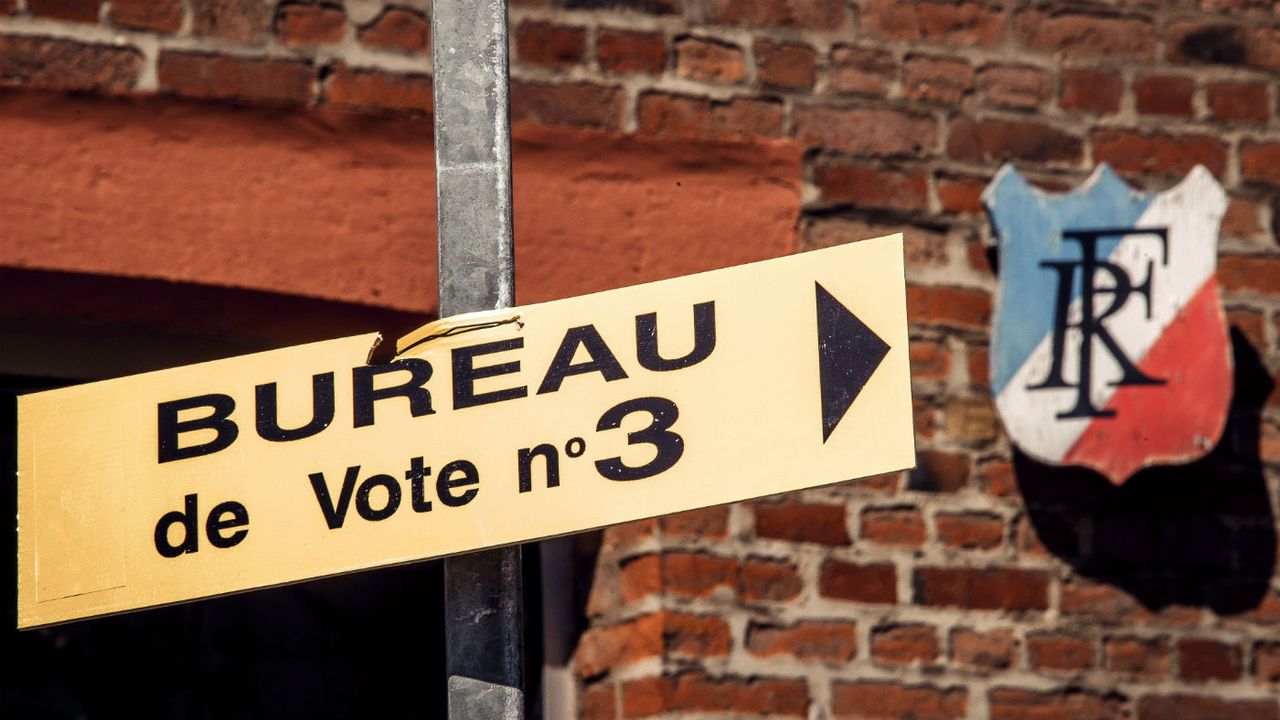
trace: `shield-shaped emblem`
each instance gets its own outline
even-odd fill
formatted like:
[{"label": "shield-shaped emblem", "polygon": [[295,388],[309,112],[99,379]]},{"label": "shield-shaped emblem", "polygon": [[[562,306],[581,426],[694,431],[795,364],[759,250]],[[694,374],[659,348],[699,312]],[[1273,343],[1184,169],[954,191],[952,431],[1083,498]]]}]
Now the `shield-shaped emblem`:
[{"label": "shield-shaped emblem", "polygon": [[1144,466],[1188,462],[1204,455],[1217,443],[1224,425],[1232,387],[1230,347],[1215,275],[1219,226],[1227,204],[1226,194],[1209,171],[1197,165],[1177,186],[1157,194],[1133,190],[1104,163],[1080,188],[1059,195],[1034,188],[1011,166],[1005,166],[985,190],[984,199],[998,239],[999,275],[991,354],[991,390],[999,414],[1013,442],[1029,456],[1048,464],[1089,466],[1119,485]]}]

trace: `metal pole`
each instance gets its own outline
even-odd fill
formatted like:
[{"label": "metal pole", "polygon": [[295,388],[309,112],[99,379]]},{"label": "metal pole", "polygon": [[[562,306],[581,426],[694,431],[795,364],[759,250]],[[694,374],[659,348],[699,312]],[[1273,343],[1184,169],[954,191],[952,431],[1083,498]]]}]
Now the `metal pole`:
[{"label": "metal pole", "polygon": [[[434,0],[432,16],[432,34],[439,269],[439,303],[441,317],[465,312],[509,307],[514,304],[514,272],[508,84],[508,29],[506,0]],[[445,560],[445,609],[447,656],[448,717],[452,720],[521,720],[524,716],[521,567],[521,552],[519,546],[464,555]]]}]

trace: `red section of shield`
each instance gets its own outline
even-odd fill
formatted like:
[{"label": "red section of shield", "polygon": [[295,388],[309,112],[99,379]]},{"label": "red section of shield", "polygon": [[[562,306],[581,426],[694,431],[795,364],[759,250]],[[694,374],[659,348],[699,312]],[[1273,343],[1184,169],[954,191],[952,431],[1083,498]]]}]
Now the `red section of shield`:
[{"label": "red section of shield", "polygon": [[1147,465],[1184,463],[1199,458],[1218,442],[1225,424],[1226,410],[1232,392],[1232,369],[1228,335],[1215,278],[1211,277],[1182,309],[1138,365],[1147,375],[1168,380],[1164,386],[1119,386],[1106,407],[1116,415],[1094,420],[1063,459],[1063,464],[1078,464],[1097,470],[1117,486]]}]

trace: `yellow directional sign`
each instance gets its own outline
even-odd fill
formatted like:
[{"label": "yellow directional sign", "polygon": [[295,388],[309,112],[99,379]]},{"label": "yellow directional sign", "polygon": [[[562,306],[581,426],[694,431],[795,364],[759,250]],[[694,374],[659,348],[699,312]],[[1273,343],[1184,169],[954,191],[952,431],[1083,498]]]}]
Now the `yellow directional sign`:
[{"label": "yellow directional sign", "polygon": [[19,626],[28,627],[487,548],[902,469],[914,464],[901,236],[893,236],[697,275],[542,304],[445,319],[402,339],[393,361],[368,364],[375,334],[346,338],[24,396],[19,407]]}]

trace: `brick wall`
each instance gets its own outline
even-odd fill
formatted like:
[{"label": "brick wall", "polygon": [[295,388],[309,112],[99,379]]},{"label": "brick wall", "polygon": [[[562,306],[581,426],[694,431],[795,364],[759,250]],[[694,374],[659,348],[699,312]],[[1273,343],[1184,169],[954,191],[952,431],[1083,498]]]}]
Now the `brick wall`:
[{"label": "brick wall", "polygon": [[[601,129],[656,138],[742,143],[789,141],[805,146],[800,236],[812,248],[906,228],[919,467],[916,471],[609,529],[604,536],[576,660],[581,716],[593,719],[693,714],[831,718],[1280,718],[1280,594],[1275,574],[1280,455],[1280,247],[1280,18],[1270,0],[912,2],[889,0],[516,0],[511,8],[513,117],[520,122]],[[1013,452],[987,398],[987,345],[994,275],[978,193],[1006,160],[1047,188],[1069,189],[1105,160],[1139,188],[1166,188],[1198,162],[1213,171],[1232,196],[1222,232],[1219,278],[1233,331],[1237,392],[1219,449],[1196,465],[1145,473],[1118,490],[1090,473],[1043,467]],[[100,93],[149,93],[287,107],[335,106],[373,113],[430,113],[430,63],[426,2],[321,4],[225,0],[0,0],[0,82]]]}]

